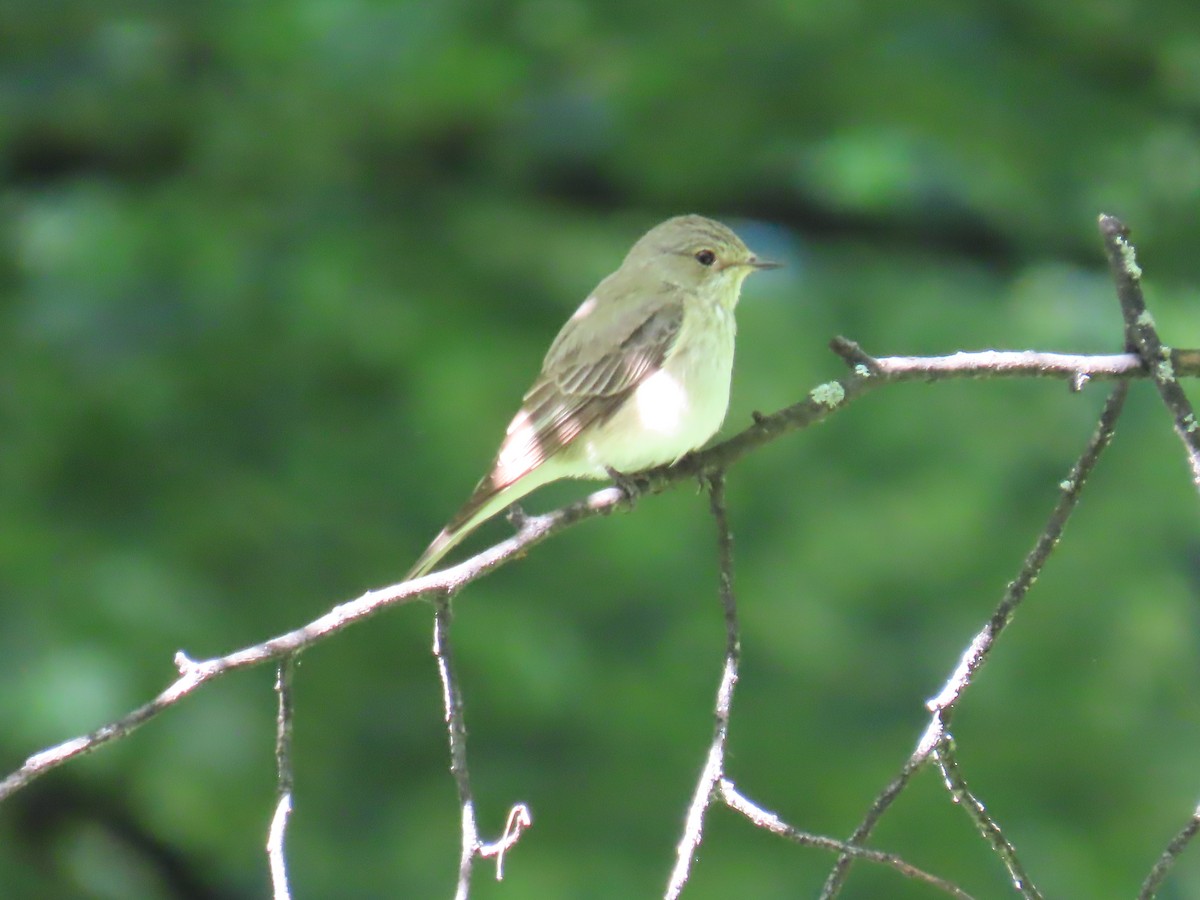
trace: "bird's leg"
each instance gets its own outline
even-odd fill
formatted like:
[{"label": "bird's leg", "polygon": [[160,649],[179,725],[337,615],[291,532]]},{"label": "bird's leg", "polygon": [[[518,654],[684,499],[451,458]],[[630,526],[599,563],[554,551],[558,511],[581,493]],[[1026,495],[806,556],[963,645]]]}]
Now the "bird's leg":
[{"label": "bird's leg", "polygon": [[515,531],[520,532],[527,518],[527,514],[519,503],[514,503],[507,508],[506,518]]},{"label": "bird's leg", "polygon": [[626,500],[631,503],[635,502],[641,494],[641,490],[638,485],[634,477],[621,472],[610,466],[605,467],[607,473],[614,483],[625,495]]}]

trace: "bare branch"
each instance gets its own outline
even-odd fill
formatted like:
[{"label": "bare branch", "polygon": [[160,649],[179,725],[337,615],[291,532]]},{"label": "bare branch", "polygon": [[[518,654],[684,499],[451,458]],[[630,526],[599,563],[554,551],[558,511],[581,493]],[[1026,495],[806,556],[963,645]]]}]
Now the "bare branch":
[{"label": "bare branch", "polygon": [[1102,453],[1110,444],[1128,392],[1128,383],[1123,383],[1116,386],[1105,405],[1096,428],[1085,449],[1064,481],[1060,483],[1060,496],[1045,526],[985,627],[976,636],[954,672],[938,695],[928,701],[927,706],[933,713],[949,713],[969,683],[976,670],[984,663],[995,642],[1036,580],[1061,537],[1069,518],[1077,505],[1082,490]]},{"label": "bare branch", "polygon": [[36,778],[76,757],[92,752],[110,741],[126,737],[151,718],[174,705],[206,683],[230,672],[293,656],[315,643],[392,605],[409,601],[444,588],[445,578],[431,577],[368,592],[357,599],[340,605],[305,626],[221,657],[200,661],[191,660],[182,650],[174,658],[180,676],[156,697],[122,717],[87,734],[64,742],[29,757],[22,767],[0,781],[0,802]]},{"label": "bare branch", "polygon": [[286,827],[292,808],[292,797],[294,778],[291,760],[291,748],[293,728],[293,708],[291,684],[294,667],[294,657],[286,656],[278,664],[275,688],[278,698],[276,729],[277,803],[269,831],[267,846],[274,900],[291,900],[287,874],[285,849]]},{"label": "bare branch", "polygon": [[729,526],[725,501],[725,475],[722,469],[708,476],[711,509],[717,528],[720,592],[726,627],[726,644],[725,657],[714,710],[714,732],[704,767],[695,789],[685,821],[684,833],[677,848],[676,862],[671,874],[664,897],[670,900],[677,898],[688,880],[691,865],[702,838],[705,812],[715,796],[716,788],[724,773],[724,763],[734,688],[737,682],[740,657],[740,641],[736,599],[733,589],[732,533]]},{"label": "bare branch", "polygon": [[[461,842],[455,900],[467,900],[475,858],[496,858],[498,879],[502,878],[504,856],[533,821],[525,803],[512,806],[502,838],[488,844],[479,836],[467,758],[465,714],[450,641],[451,598],[463,587],[580,520],[631,508],[641,495],[658,493],[697,477],[708,483],[711,509],[717,528],[719,587],[726,628],[724,664],[715,702],[713,737],[689,807],[665,897],[674,900],[685,887],[702,837],[707,809],[717,798],[758,826],[793,841],[839,853],[820,896],[829,899],[838,894],[855,859],[880,863],[960,898],[970,898],[960,887],[916,868],[899,857],[861,846],[919,768],[934,761],[954,802],[963,807],[1007,869],[1017,890],[1028,900],[1041,900],[1010,842],[966,784],[949,729],[956,706],[1055,549],[1091,471],[1111,439],[1132,379],[1151,377],[1185,447],[1195,487],[1200,491],[1200,425],[1178,378],[1200,375],[1200,350],[1174,350],[1162,342],[1141,292],[1142,273],[1126,227],[1113,216],[1100,216],[1099,225],[1124,318],[1127,353],[1107,355],[985,351],[938,357],[873,357],[852,341],[839,337],[829,345],[851,370],[845,377],[816,386],[800,402],[768,416],[755,412],[750,426],[732,438],[669,466],[631,475],[614,475],[617,485],[597,491],[581,501],[538,517],[515,510],[510,519],[517,533],[460,564],[423,577],[370,592],[338,606],[301,628],[214,659],[194,661],[181,651],[174,657],[179,676],[159,695],[118,720],[29,757],[21,768],[0,781],[0,802],[51,769],[123,737],[213,679],[242,668],[277,660],[277,803],[268,834],[267,851],[275,900],[290,900],[284,841],[293,797],[291,680],[295,661],[306,648],[387,607],[422,599],[434,603],[433,651],[442,685],[452,774],[458,791],[461,814]],[[1117,380],[1088,445],[1060,487],[1060,495],[1046,525],[992,615],[972,641],[938,694],[927,702],[930,721],[902,770],[873,801],[848,843],[802,832],[745,798],[724,774],[731,710],[740,662],[739,623],[733,583],[732,539],[725,502],[725,472],[747,454],[789,432],[820,422],[873,388],[896,382],[998,377],[1059,378],[1077,392],[1092,380]],[[1139,897],[1151,899],[1184,849],[1200,830],[1200,807],[1149,872]]]},{"label": "bare branch", "polygon": [[532,823],[530,811],[524,803],[515,804],[510,811],[503,835],[498,841],[490,843],[482,841],[478,830],[467,755],[467,734],[463,698],[455,670],[450,632],[453,617],[449,596],[442,595],[435,599],[433,650],[443,690],[444,717],[447,727],[450,756],[450,768],[459,796],[461,826],[460,854],[455,896],[456,900],[465,900],[469,895],[470,881],[476,857],[497,859],[497,880],[502,880],[504,856]]},{"label": "bare branch", "polygon": [[1179,382],[1172,352],[1159,337],[1153,318],[1146,306],[1141,286],[1142,271],[1136,260],[1136,251],[1129,239],[1129,229],[1114,216],[1100,215],[1099,225],[1115,283],[1125,325],[1128,349],[1136,351],[1150,373],[1164,403],[1173,417],[1175,431],[1185,446],[1194,486],[1200,491],[1200,427],[1191,404]]},{"label": "bare branch", "polygon": [[1185,827],[1173,838],[1148,875],[1138,895],[1138,900],[1153,900],[1159,888],[1182,853],[1200,830],[1200,808],[1197,808]]},{"label": "bare branch", "polygon": [[684,834],[678,846],[676,864],[664,896],[670,900],[679,896],[690,875],[690,867],[702,838],[705,813],[712,802],[719,797],[724,803],[750,820],[753,824],[800,844],[836,851],[845,855],[890,866],[908,877],[924,881],[945,891],[952,896],[970,900],[970,896],[952,883],[923,871],[892,854],[851,845],[829,838],[803,832],[784,822],[776,815],[757,806],[742,795],[724,774],[725,750],[727,744],[733,694],[737,679],[740,656],[740,637],[736,599],[733,589],[732,533],[728,523],[723,471],[709,477],[711,510],[717,523],[718,539],[720,590],[726,626],[726,654],[715,706],[714,734],[704,768],[696,786],[685,822]]},{"label": "bare branch", "polygon": [[443,689],[444,718],[447,726],[450,755],[450,770],[458,790],[461,822],[460,858],[456,888],[455,900],[467,900],[473,864],[481,843],[477,827],[466,749],[466,729],[462,698],[454,670],[450,634],[452,615],[449,597],[440,595],[435,601],[433,652]]},{"label": "bare branch", "polygon": [[[859,846],[868,838],[883,815],[908,784],[913,776],[927,762],[927,756],[918,750],[912,754],[896,777],[876,796],[863,819],[848,839],[847,846]],[[849,866],[855,854],[843,851],[835,863],[826,880],[819,895],[819,900],[831,900],[839,893],[849,872]]]},{"label": "bare branch", "polygon": [[[517,533],[459,564],[421,578],[371,591],[340,605],[302,627],[220,657],[195,662],[182,652],[175,655],[179,676],[156,697],[122,717],[91,732],[38,752],[0,782],[0,802],[52,769],[129,734],[162,711],[174,705],[206,683],[233,671],[299,655],[307,648],[384,609],[418,599],[441,600],[565,528],[587,518],[629,508],[633,504],[626,492],[611,486],[597,491],[578,502],[540,516],[521,516]],[[990,351],[929,358],[903,357],[872,358],[851,342],[838,338],[836,349],[854,368],[846,377],[817,386],[800,402],[770,415],[755,414],[752,425],[728,440],[667,467],[631,476],[637,493],[659,493],[679,483],[720,472],[755,449],[790,432],[821,421],[871,389],[895,382],[963,378],[1034,377],[1057,378],[1077,387],[1090,380],[1127,380],[1148,375],[1139,356],[1130,353],[1102,356]],[[915,758],[877,800],[850,843],[864,841],[877,820],[923,760]],[[1174,374],[1200,375],[1200,350],[1182,350],[1168,354]],[[479,852],[473,805],[468,796],[463,805],[464,850],[471,841]],[[731,690],[736,676],[736,657],[727,655],[727,666],[721,682]],[[830,877],[826,895],[832,896],[848,862],[845,856]],[[719,755],[716,768],[706,768],[706,780],[720,776]],[[980,658],[987,645],[971,645]],[[962,670],[967,680],[977,661]],[[966,684],[960,678],[950,684]]]},{"label": "bare branch", "polygon": [[971,896],[953,883],[928,873],[908,863],[896,855],[847,843],[802,831],[785,822],[775,814],[756,805],[739,792],[733,782],[723,777],[718,784],[719,794],[727,806],[743,815],[755,825],[804,846],[810,846],[834,851],[866,861],[890,866],[905,876],[928,883],[961,900],[971,900]]},{"label": "bare branch", "polygon": [[[517,533],[459,564],[414,580],[367,592],[360,597],[337,606],[305,626],[217,658],[196,662],[180,652],[175,659],[181,675],[155,698],[126,715],[91,732],[46,749],[28,758],[23,766],[0,781],[0,802],[51,769],[127,735],[207,682],[230,672],[300,653],[312,645],[390,606],[452,593],[578,521],[629,507],[630,501],[621,489],[610,487],[595,492],[580,501],[547,514],[523,517]],[[1026,352],[984,351],[926,358],[902,357],[870,358],[874,366],[859,362],[851,376],[814,387],[803,401],[770,415],[756,415],[751,426],[729,440],[666,467],[630,477],[641,492],[659,493],[674,485],[726,467],[761,446],[792,431],[815,424],[869,390],[897,381],[987,377],[1051,377],[1075,383],[1080,379],[1108,380],[1147,377],[1138,355],[1088,356]],[[1200,350],[1182,350],[1171,353],[1175,373],[1200,376]]]},{"label": "bare branch", "polygon": [[[875,799],[863,820],[851,835],[850,843],[861,844],[867,839],[882,815],[908,783],[913,773],[925,763],[946,738],[948,726],[955,706],[977,671],[986,661],[996,641],[1007,626],[1059,541],[1069,518],[1076,506],[1082,490],[1104,449],[1110,444],[1128,392],[1128,382],[1121,382],[1114,388],[1105,405],[1096,428],[1084,450],[1060,486],[1060,496],[1035,544],[988,621],[973,639],[939,693],[925,704],[932,714],[926,730],[900,773]],[[849,856],[843,855],[837,861],[826,881],[821,898],[835,897],[845,880],[851,861]]]},{"label": "bare branch", "polygon": [[933,757],[939,768],[945,784],[956,804],[963,808],[1007,868],[1015,888],[1027,900],[1042,900],[1042,895],[1026,874],[1014,847],[1004,835],[998,824],[988,813],[985,807],[970,790],[959,767],[952,737],[948,733],[944,733],[933,753]]}]

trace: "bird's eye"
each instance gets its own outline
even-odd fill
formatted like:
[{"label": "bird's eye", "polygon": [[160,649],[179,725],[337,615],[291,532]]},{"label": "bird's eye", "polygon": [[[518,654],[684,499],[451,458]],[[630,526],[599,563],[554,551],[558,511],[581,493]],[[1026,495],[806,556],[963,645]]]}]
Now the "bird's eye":
[{"label": "bird's eye", "polygon": [[703,249],[695,253],[694,258],[702,265],[706,267],[712,266],[716,260],[716,254],[711,250],[707,249]]}]

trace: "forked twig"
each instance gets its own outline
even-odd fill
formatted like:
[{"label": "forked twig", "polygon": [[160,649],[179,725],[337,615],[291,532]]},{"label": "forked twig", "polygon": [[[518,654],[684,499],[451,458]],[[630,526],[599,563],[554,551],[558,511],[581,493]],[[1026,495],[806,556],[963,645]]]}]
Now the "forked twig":
[{"label": "forked twig", "polygon": [[955,803],[965,811],[986,841],[990,844],[1005,866],[1015,889],[1027,900],[1042,900],[1042,895],[1026,873],[1014,846],[1008,841],[999,825],[968,786],[958,761],[952,736],[946,731],[931,755],[940,770],[945,785]]},{"label": "forked twig", "polygon": [[841,842],[827,837],[804,832],[785,822],[775,814],[758,806],[741,794],[730,780],[722,778],[718,786],[722,798],[727,806],[745,817],[755,825],[803,846],[810,846],[842,853],[864,861],[889,866],[908,878],[922,881],[940,889],[960,900],[972,900],[971,896],[955,884],[917,868],[894,854]]},{"label": "forked twig", "polygon": [[725,657],[714,709],[714,731],[704,767],[693,794],[665,897],[670,900],[678,897],[688,881],[691,865],[703,836],[705,814],[709,806],[718,799],[759,827],[803,845],[836,851],[852,857],[890,866],[906,876],[931,884],[962,900],[970,900],[970,896],[952,883],[919,869],[893,854],[852,845],[796,829],[772,813],[759,807],[740,793],[724,771],[734,688],[737,681],[740,658],[740,634],[736,598],[733,588],[733,540],[727,514],[724,471],[719,471],[708,476],[711,509],[717,528],[720,594],[726,629]]},{"label": "forked twig", "polygon": [[[1089,442],[1064,481],[1059,484],[1060,496],[1043,529],[1014,579],[1008,586],[1001,600],[983,627],[975,636],[938,694],[927,702],[931,717],[927,728],[900,772],[874,800],[863,819],[847,841],[852,844],[864,844],[882,816],[909,782],[913,774],[930,760],[948,738],[948,728],[955,706],[979,669],[986,661],[997,640],[1009,623],[1057,545],[1087,481],[1104,449],[1110,444],[1128,392],[1128,382],[1120,382],[1110,395]],[[844,883],[852,859],[842,854],[829,874],[821,894],[822,899],[835,897]],[[993,845],[1003,860],[1012,846],[1005,842]]]},{"label": "forked twig", "polygon": [[1136,250],[1130,241],[1128,228],[1115,216],[1100,215],[1099,226],[1114,279],[1125,326],[1128,349],[1136,352],[1151,375],[1163,402],[1173,417],[1175,431],[1185,446],[1194,486],[1200,491],[1200,424],[1177,376],[1176,360],[1171,349],[1161,340],[1152,316],[1147,309],[1141,286],[1142,271],[1136,260]]},{"label": "forked twig", "polygon": [[510,811],[504,834],[497,842],[486,842],[481,839],[478,829],[467,754],[467,733],[463,700],[454,664],[450,630],[453,619],[450,596],[439,596],[434,602],[434,627],[433,650],[443,690],[443,703],[450,755],[450,770],[456,785],[460,807],[460,851],[455,900],[465,900],[469,895],[471,877],[476,858],[496,857],[497,863],[497,880],[502,880],[505,854],[533,822],[528,807],[522,803],[516,804]]}]

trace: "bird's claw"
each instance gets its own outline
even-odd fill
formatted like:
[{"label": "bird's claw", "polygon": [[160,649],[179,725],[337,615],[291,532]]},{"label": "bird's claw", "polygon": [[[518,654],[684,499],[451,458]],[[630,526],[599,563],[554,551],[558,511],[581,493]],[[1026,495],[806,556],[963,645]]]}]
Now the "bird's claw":
[{"label": "bird's claw", "polygon": [[517,503],[513,503],[508,509],[506,515],[507,520],[516,531],[520,531],[527,519],[527,515],[522,506]]},{"label": "bird's claw", "polygon": [[624,494],[627,501],[631,503],[635,502],[641,494],[641,490],[633,477],[621,472],[610,466],[606,466],[605,468],[608,475],[614,483]]}]

